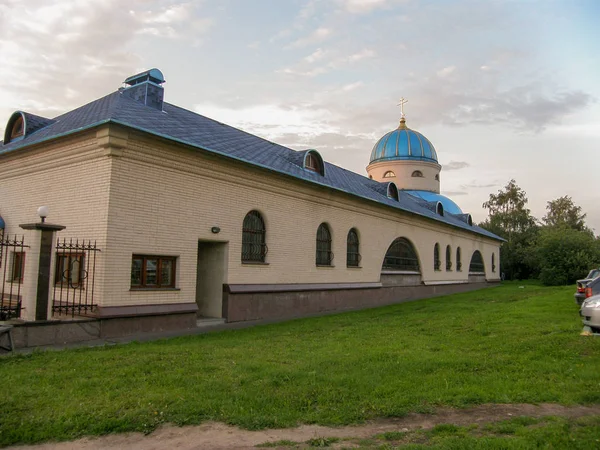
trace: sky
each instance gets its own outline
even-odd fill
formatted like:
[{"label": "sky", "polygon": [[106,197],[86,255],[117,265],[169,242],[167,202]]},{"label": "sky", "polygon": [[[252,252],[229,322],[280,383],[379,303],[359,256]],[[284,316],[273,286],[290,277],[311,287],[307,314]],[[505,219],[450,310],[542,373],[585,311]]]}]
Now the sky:
[{"label": "sky", "polygon": [[327,161],[364,175],[372,147],[382,135],[398,127],[400,97],[409,99],[405,107],[407,126],[424,134],[435,145],[441,167],[441,190],[478,222],[488,216],[481,204],[513,179],[526,192],[533,215],[541,220],[549,201],[568,194],[587,215],[587,224],[600,235],[600,192],[596,180],[600,175],[600,59],[597,48],[600,43],[600,2],[579,0],[217,0],[189,1],[137,0],[0,0],[0,132],[14,111],[21,110],[51,118],[117,90],[127,76],[155,67],[165,75],[165,100],[297,150],[316,148]]}]

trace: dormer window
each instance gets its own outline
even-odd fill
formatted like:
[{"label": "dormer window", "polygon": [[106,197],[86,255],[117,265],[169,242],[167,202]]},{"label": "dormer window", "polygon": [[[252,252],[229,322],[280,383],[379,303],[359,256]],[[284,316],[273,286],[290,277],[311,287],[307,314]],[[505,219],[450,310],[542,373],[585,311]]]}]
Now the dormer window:
[{"label": "dormer window", "polygon": [[308,150],[304,158],[304,168],[307,170],[318,173],[324,177],[324,164],[322,159],[318,152],[314,150]]},{"label": "dormer window", "polygon": [[387,194],[388,198],[395,199],[393,200],[399,201],[399,196],[397,186],[392,182],[391,181],[388,185]]},{"label": "dormer window", "polygon": [[440,202],[438,202],[436,206],[436,213],[441,216],[444,216],[444,208],[442,203]]},{"label": "dormer window", "polygon": [[424,177],[423,173],[419,170],[416,170],[412,172],[412,177],[417,177],[422,178]]},{"label": "dormer window", "polygon": [[12,126],[10,138],[12,140],[16,138],[22,137],[24,134],[24,124],[23,117],[21,116],[17,118],[17,119]]},{"label": "dormer window", "polygon": [[389,178],[396,177],[395,173],[392,171],[386,171],[383,176],[383,178]]}]

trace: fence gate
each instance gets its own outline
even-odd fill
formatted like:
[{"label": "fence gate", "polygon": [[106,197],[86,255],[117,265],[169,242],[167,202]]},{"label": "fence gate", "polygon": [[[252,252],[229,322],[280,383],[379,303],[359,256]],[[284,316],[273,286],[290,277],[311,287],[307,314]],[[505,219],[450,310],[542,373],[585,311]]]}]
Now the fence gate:
[{"label": "fence gate", "polygon": [[0,278],[2,282],[0,286],[0,320],[7,320],[20,317],[22,305],[21,289],[23,280],[23,275],[25,264],[25,253],[24,249],[29,247],[24,244],[24,236],[19,237],[15,234],[12,239],[9,235],[5,237],[0,232]]},{"label": "fence gate", "polygon": [[96,255],[99,250],[96,245],[96,241],[87,240],[70,240],[58,238],[56,249],[56,265],[53,294],[52,311],[54,315],[68,315],[75,316],[93,312],[97,306],[94,302],[94,283],[96,263]]}]

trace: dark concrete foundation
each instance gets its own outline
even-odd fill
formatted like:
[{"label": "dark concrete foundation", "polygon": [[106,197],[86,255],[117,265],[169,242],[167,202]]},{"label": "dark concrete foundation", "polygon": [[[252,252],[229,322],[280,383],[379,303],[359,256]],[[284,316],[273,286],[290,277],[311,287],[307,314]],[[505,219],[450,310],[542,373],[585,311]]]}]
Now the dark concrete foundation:
[{"label": "dark concrete foundation", "polygon": [[57,320],[17,323],[13,323],[12,335],[15,348],[34,347],[52,345],[60,345],[91,340],[117,338],[135,334],[168,331],[191,329],[196,327],[196,312],[124,317],[98,318],[87,318],[71,320]]},{"label": "dark concrete foundation", "polygon": [[289,289],[283,290],[274,285],[225,285],[223,304],[223,315],[228,322],[233,322],[266,319],[294,318],[334,311],[343,311],[370,308],[420,299],[481,289],[497,284],[483,281],[458,284],[425,285],[421,284],[405,285],[397,280],[389,285],[375,283],[363,284],[328,285],[330,286],[318,285],[320,289],[312,289],[311,285],[298,286],[293,290]]}]

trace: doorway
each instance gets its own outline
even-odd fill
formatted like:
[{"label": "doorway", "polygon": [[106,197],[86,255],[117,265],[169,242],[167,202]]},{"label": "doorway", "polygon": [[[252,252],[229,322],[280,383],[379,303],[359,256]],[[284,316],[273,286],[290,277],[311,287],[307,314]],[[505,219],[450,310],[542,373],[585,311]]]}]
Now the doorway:
[{"label": "doorway", "polygon": [[197,268],[196,293],[196,302],[198,306],[198,317],[209,318],[222,318],[223,289],[223,285],[226,281],[227,267],[228,246],[226,242],[200,241],[198,243]]}]

